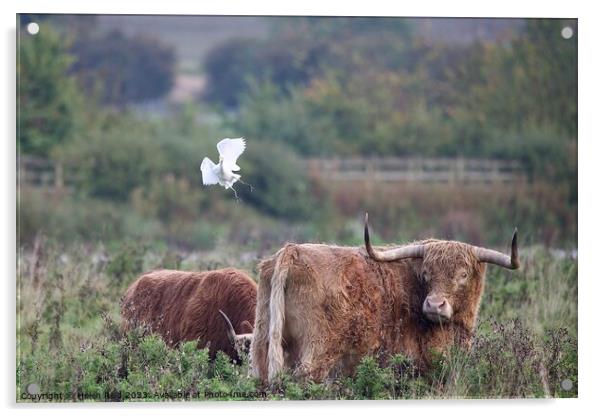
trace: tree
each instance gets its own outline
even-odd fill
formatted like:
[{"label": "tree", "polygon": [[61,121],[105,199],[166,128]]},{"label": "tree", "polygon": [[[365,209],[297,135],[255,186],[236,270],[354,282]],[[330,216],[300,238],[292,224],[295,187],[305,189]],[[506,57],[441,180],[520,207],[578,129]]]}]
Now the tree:
[{"label": "tree", "polygon": [[84,99],[77,87],[77,82],[74,76],[68,74],[68,70],[75,58],[67,52],[67,46],[63,38],[46,25],[41,25],[40,32],[35,36],[28,34],[23,27],[19,34],[17,68],[18,88],[17,92],[18,118],[18,142],[20,152],[47,157],[52,147],[71,138],[77,126],[79,114]]},{"label": "tree", "polygon": [[204,62],[208,89],[204,97],[207,101],[228,107],[238,107],[242,96],[251,90],[253,82],[269,82],[278,87],[280,93],[286,96],[292,88],[307,85],[311,79],[322,74],[326,70],[336,69],[351,73],[357,65],[362,65],[365,60],[369,60],[376,66],[388,68],[397,68],[405,62],[403,53],[409,44],[410,25],[402,18],[282,18],[274,23],[272,36],[265,40],[233,39],[218,45],[210,51]]},{"label": "tree", "polygon": [[210,51],[205,59],[204,65],[208,80],[207,85],[207,90],[204,95],[205,100],[227,107],[231,107],[238,104],[239,97],[243,92],[247,90],[247,79],[258,75],[257,71],[260,64],[257,49],[257,43],[255,40],[239,39],[234,39],[223,43]]},{"label": "tree", "polygon": [[459,67],[462,71],[457,73],[459,81],[455,94],[460,105],[473,115],[474,121],[505,131],[523,131],[535,127],[555,130],[560,134],[575,137],[577,128],[577,51],[576,34],[570,39],[564,39],[561,35],[562,28],[568,24],[576,31],[576,22],[569,20],[547,19],[530,19],[527,24],[524,31],[515,36],[511,43],[504,45],[491,44],[480,46],[476,61],[471,58]]},{"label": "tree", "polygon": [[173,49],[160,43],[153,39],[141,37],[127,37],[117,30],[99,38],[89,37],[80,37],[74,45],[72,51],[77,57],[77,61],[73,64],[72,71],[82,79],[84,85],[88,91],[93,91],[100,86],[103,92],[102,98],[105,103],[123,105],[133,102],[138,102],[160,98],[169,92],[173,82],[175,67],[175,55]]},{"label": "tree", "polygon": [[[526,36],[516,41],[514,45],[519,64],[525,75],[524,82],[520,87],[531,99],[529,103],[534,120],[540,124],[550,124],[557,127],[559,131],[575,136],[577,131],[577,29],[575,20],[543,19],[530,19],[527,24]],[[572,27],[574,34],[569,40],[562,37],[561,33],[564,26]]]}]

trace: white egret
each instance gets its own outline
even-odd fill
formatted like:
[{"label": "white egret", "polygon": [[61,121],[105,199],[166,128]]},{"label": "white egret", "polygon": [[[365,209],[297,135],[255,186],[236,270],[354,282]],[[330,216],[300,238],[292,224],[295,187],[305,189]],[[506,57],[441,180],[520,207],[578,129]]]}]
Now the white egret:
[{"label": "white egret", "polygon": [[218,184],[222,186],[226,189],[232,189],[237,197],[236,191],[233,187],[234,183],[241,180],[241,176],[233,171],[240,171],[240,167],[236,164],[237,160],[244,151],[246,147],[245,138],[238,138],[236,139],[224,138],[216,145],[220,156],[218,164],[206,157],[202,161],[200,168],[204,185],[213,185]]}]

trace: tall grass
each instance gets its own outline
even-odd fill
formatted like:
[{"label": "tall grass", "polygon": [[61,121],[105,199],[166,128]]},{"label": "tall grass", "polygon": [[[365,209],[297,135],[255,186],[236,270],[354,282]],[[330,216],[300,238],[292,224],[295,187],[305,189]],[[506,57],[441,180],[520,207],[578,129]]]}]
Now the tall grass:
[{"label": "tall grass", "polygon": [[568,189],[550,183],[478,184],[469,185],[461,184],[397,183],[380,183],[376,185],[370,182],[344,183],[329,184],[328,191],[341,219],[353,217],[355,222],[366,210],[370,212],[375,233],[388,242],[405,241],[433,237],[461,240],[476,244],[502,246],[510,239],[513,228],[518,226],[521,245],[543,244],[547,246],[575,248],[577,227],[576,206],[571,204]]},{"label": "tall grass", "polygon": [[[176,267],[193,271],[232,265],[252,271],[258,255],[248,255],[251,250],[218,250],[206,255],[148,248],[125,243],[115,246],[64,246],[51,240],[40,238],[35,250],[20,251],[18,268],[17,339],[17,401],[49,401],[48,397],[32,397],[30,384],[36,383],[42,393],[60,393],[60,401],[100,400],[105,401],[126,401],[256,399],[362,399],[522,397],[577,396],[577,266],[575,258],[564,258],[538,247],[523,250],[523,267],[517,274],[490,267],[472,351],[454,350],[438,358],[431,372],[420,374],[412,362],[401,353],[390,357],[365,357],[352,377],[335,379],[322,384],[297,382],[286,373],[277,384],[266,388],[248,376],[248,360],[240,366],[232,364],[224,355],[210,362],[207,351],[197,349],[192,341],[172,350],[157,336],[142,328],[124,335],[119,328],[119,300],[126,288],[142,271],[160,267]],[[567,378],[574,384],[570,390],[562,390],[562,382]]]}]

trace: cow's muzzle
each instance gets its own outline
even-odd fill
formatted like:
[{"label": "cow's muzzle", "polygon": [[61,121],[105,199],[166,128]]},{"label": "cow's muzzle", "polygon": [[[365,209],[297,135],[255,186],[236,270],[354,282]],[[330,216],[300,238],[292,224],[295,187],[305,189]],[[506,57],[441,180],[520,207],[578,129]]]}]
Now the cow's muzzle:
[{"label": "cow's muzzle", "polygon": [[453,313],[453,309],[447,299],[443,297],[434,295],[428,295],[423,304],[423,312],[429,320],[438,323],[446,322],[451,319]]}]

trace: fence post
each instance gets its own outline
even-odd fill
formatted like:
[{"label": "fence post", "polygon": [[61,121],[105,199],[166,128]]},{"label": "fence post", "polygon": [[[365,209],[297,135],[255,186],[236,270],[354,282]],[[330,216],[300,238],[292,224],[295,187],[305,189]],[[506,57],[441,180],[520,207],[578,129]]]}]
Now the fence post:
[{"label": "fence post", "polygon": [[63,166],[60,162],[56,162],[54,166],[55,173],[54,178],[54,187],[59,190],[63,188],[64,183],[63,178]]},{"label": "fence post", "polygon": [[23,157],[19,155],[17,159],[17,186],[20,187],[27,183],[27,173],[26,164]]},{"label": "fence post", "polygon": [[465,177],[465,163],[464,158],[465,157],[461,156],[457,158],[456,162],[456,176],[455,174],[456,183],[461,183],[464,181]]}]

